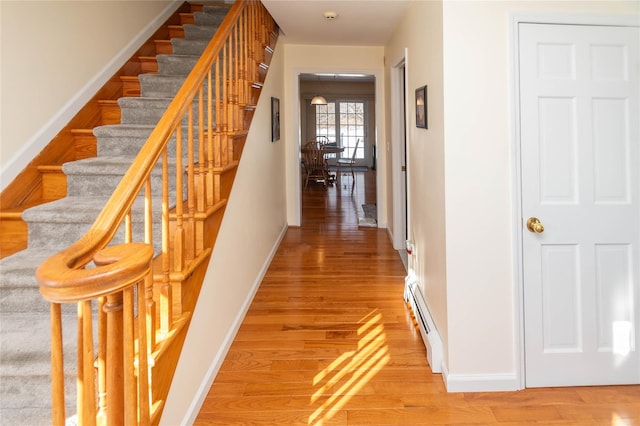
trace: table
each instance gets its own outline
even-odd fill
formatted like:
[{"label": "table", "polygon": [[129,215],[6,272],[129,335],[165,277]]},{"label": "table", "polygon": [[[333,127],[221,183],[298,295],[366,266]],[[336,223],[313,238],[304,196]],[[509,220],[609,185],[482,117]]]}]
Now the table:
[{"label": "table", "polygon": [[335,182],[336,175],[330,173],[329,166],[327,160],[327,155],[335,155],[340,153],[344,151],[344,147],[340,147],[335,144],[325,144],[322,148],[323,155],[325,159],[327,174],[329,177],[329,184]]}]

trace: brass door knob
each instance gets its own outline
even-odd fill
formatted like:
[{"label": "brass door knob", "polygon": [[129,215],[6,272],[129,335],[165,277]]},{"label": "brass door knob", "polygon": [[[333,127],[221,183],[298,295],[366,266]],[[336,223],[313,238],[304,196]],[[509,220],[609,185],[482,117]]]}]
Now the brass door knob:
[{"label": "brass door knob", "polygon": [[536,233],[540,233],[544,232],[544,227],[543,225],[538,218],[534,217],[532,217],[527,220],[527,229],[531,232]]}]

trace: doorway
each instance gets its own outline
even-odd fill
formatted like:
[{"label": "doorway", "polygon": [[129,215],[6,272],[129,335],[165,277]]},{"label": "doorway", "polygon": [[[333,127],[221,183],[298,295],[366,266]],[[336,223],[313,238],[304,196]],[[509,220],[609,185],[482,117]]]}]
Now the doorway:
[{"label": "doorway", "polygon": [[[357,204],[358,220],[366,227],[378,225],[377,198],[376,145],[376,76],[369,74],[300,73],[299,79],[300,106],[299,110],[300,126],[300,145],[304,146],[308,142],[318,138],[329,144],[331,148],[338,148],[341,152],[334,154],[327,154],[325,158],[329,173],[329,181],[328,190],[352,197]],[[349,168],[338,169],[335,164],[339,158],[356,160],[353,169],[356,176],[352,178]],[[311,99],[321,94],[327,103],[312,106]],[[373,188],[374,196],[367,195],[367,203],[360,201]],[[301,184],[301,191],[306,190]]]},{"label": "doorway", "polygon": [[536,24],[520,22],[517,31],[519,110],[520,220],[524,364],[525,387],[604,385],[640,383],[640,355],[637,346],[640,341],[640,256],[640,149],[638,125],[639,106],[638,57],[640,33],[637,27],[581,25]]},{"label": "doorway", "polygon": [[408,188],[407,173],[407,120],[406,116],[407,104],[406,71],[406,51],[405,56],[392,68],[391,89],[391,129],[393,141],[392,150],[392,167],[393,185],[392,189],[393,205],[393,246],[399,252],[406,269],[408,265],[406,243],[409,238],[408,201],[407,192]]}]

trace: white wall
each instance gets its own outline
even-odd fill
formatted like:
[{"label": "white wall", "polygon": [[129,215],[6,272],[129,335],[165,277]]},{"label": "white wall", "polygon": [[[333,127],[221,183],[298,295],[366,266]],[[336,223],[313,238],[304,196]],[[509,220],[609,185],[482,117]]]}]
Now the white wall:
[{"label": "white wall", "polygon": [[[192,423],[217,372],[268,266],[287,227],[286,216],[284,152],[288,133],[281,131],[281,141],[271,142],[271,97],[279,98],[281,111],[289,102],[283,95],[283,45],[278,42],[250,129],[230,198],[188,333],[163,414],[161,424],[169,425],[188,424]],[[290,126],[286,117],[282,117],[281,130]]]},{"label": "white wall", "polygon": [[142,1],[102,1],[98,2],[60,1],[13,1],[1,0],[0,5],[0,87],[2,91],[0,98],[0,165],[2,169],[1,188],[5,187],[58,132],[154,31],[182,2],[174,0]]},{"label": "white wall", "polygon": [[[439,332],[444,340],[445,353],[447,348],[447,302],[445,244],[444,165],[444,130],[442,40],[442,3],[438,1],[411,2],[403,20],[385,48],[387,78],[392,72],[390,67],[394,67],[404,58],[406,48],[407,87],[408,105],[407,116],[410,123],[407,134],[407,156],[409,237],[415,245],[412,264]],[[415,123],[415,89],[428,85],[427,106],[428,129],[416,128]],[[388,135],[391,144],[401,144],[402,140],[394,140]],[[393,186],[390,181],[388,197],[392,197]],[[392,216],[391,201],[387,213]],[[395,159],[389,158],[388,168]],[[387,113],[387,120],[391,120],[391,114]],[[387,91],[389,100],[391,94]]]},{"label": "white wall", "polygon": [[[280,37],[285,46],[285,61],[284,80],[285,106],[282,110],[288,124],[284,131],[286,135],[286,171],[287,217],[290,226],[299,226],[301,222],[300,183],[300,111],[299,74],[316,72],[351,73],[373,74],[376,78],[375,86],[376,90],[375,111],[376,117],[384,117],[384,59],[382,47],[297,45],[287,43],[286,37]],[[374,137],[370,137],[370,142],[377,144],[378,159],[383,162],[385,157],[384,149],[386,141],[379,136],[385,133],[385,121],[378,120]],[[383,206],[385,201],[382,195],[386,190],[384,172],[383,168],[378,168],[378,200]],[[386,227],[386,211],[379,212],[378,222],[380,227]]]},{"label": "white wall", "polygon": [[[392,63],[403,47],[408,47],[409,93],[422,84],[429,84],[429,128],[426,132],[412,127],[409,134],[410,156],[409,179],[411,203],[410,215],[412,236],[416,243],[417,267],[427,300],[445,344],[444,378],[449,390],[486,390],[515,389],[521,386],[520,321],[517,294],[515,233],[518,228],[514,203],[515,187],[510,82],[510,13],[543,15],[551,13],[608,15],[638,13],[639,2],[590,1],[549,2],[501,1],[444,1],[439,14],[437,2],[416,2],[412,4],[400,28],[386,47],[385,55]],[[438,27],[442,28],[442,52],[437,47]]]}]

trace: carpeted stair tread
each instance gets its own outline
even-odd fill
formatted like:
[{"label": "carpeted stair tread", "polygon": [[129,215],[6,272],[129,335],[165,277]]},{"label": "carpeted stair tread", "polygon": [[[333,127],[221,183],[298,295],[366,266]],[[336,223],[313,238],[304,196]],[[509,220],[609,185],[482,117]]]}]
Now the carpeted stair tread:
[{"label": "carpeted stair tread", "polygon": [[226,5],[219,5],[205,4],[203,7],[202,13],[212,14],[216,14],[224,16],[227,14],[230,9],[230,5],[234,2],[232,1],[228,1]]},{"label": "carpeted stair tread", "polygon": [[[36,376],[49,376],[51,367],[50,360],[50,319],[48,314],[29,313],[9,314],[2,313],[0,319],[11,319],[11,321],[3,321],[2,330],[0,337],[0,344],[3,348],[3,354],[0,364],[0,373],[4,381],[6,376],[20,377],[32,374]],[[76,349],[75,333],[77,328],[77,320],[76,315],[63,315],[63,342],[65,354],[74,359],[73,353]],[[75,370],[75,363],[65,360],[65,369]],[[15,342],[20,342],[19,346]]]},{"label": "carpeted stair tread", "polygon": [[[174,98],[158,98],[136,97],[125,97],[118,100],[121,111],[121,122],[124,124],[133,124],[156,125]],[[193,121],[197,124],[198,116],[198,104],[196,99],[193,103]],[[182,121],[182,125],[187,125],[188,120],[186,113]],[[213,110],[213,117],[215,120],[215,110]]]},{"label": "carpeted stair tread", "polygon": [[[61,247],[39,248],[24,250],[6,258],[2,259],[2,280],[0,280],[0,311],[2,315],[27,313],[34,313],[38,312],[44,314],[48,317],[49,309],[49,303],[39,294],[39,286],[35,274],[37,267],[45,260],[59,251]],[[63,312],[75,314],[75,306],[66,304],[63,308]],[[12,324],[8,320],[5,324]]]},{"label": "carpeted stair tread", "polygon": [[203,39],[210,40],[213,36],[217,30],[219,24],[209,25],[202,25],[197,23],[195,24],[187,24],[183,25],[184,33],[184,38],[194,40],[199,39]]},{"label": "carpeted stair tread", "polygon": [[205,39],[201,39],[193,40],[181,38],[175,38],[171,40],[173,54],[180,55],[201,55],[204,50],[211,40]]},{"label": "carpeted stair tread", "polygon": [[[34,314],[38,313],[48,318],[50,307],[49,303],[41,297],[37,283],[34,276],[34,281],[28,286],[3,288],[0,298],[0,308],[3,313],[2,321],[9,322],[5,316],[12,314],[21,314],[25,309]],[[73,313],[77,310],[72,305],[65,305],[62,312],[69,313]],[[5,353],[3,349],[3,358]]]},{"label": "carpeted stair tread", "polygon": [[[62,165],[62,170],[68,175],[78,173],[78,174],[90,172],[96,175],[124,174],[131,165],[132,159],[134,158],[122,155],[94,157],[69,162]],[[161,165],[160,165],[153,169],[152,173],[161,173]],[[175,160],[170,159],[169,162],[171,165],[172,160],[175,164]]]},{"label": "carpeted stair tread", "polygon": [[32,407],[16,408],[3,407],[0,413],[0,423],[4,426],[25,426],[38,425],[51,424],[51,421],[46,420],[51,418],[51,408]]},{"label": "carpeted stair tread", "polygon": [[[66,163],[62,167],[63,172],[68,175],[75,174],[93,174],[97,177],[104,175],[112,175],[114,174],[122,176],[128,169],[131,165],[132,161],[135,157],[125,156],[102,156],[84,159]],[[153,169],[152,173],[161,174],[161,164]],[[175,163],[175,160],[170,159],[169,164]]]},{"label": "carpeted stair tread", "polygon": [[183,84],[187,76],[179,75],[147,74],[143,74],[139,76],[141,92],[141,97],[161,98],[170,97],[174,97]]},{"label": "carpeted stair tread", "polygon": [[[153,130],[155,126],[149,125],[123,124],[114,124],[96,127],[92,130],[97,139],[97,145],[98,157],[105,157],[109,156],[118,157],[129,157],[134,158],[139,152]],[[170,140],[167,148],[168,152],[169,158],[176,157],[175,134]],[[183,128],[183,135],[187,135],[187,129]],[[197,138],[197,126],[195,126],[194,130]]]},{"label": "carpeted stair tread", "polygon": [[2,268],[1,270],[2,278],[0,281],[0,289],[4,290],[8,288],[29,286],[37,288],[38,286],[35,276],[35,271],[42,262],[58,251],[54,249],[35,248],[21,251],[3,259],[1,264]]},{"label": "carpeted stair tread", "polygon": [[[28,224],[29,231],[28,242],[28,247],[39,247],[49,249],[62,249],[74,243],[88,231],[107,201],[107,197],[77,197],[70,196],[34,207],[23,212],[23,218]],[[56,230],[52,235],[52,229]]]},{"label": "carpeted stair tread", "polygon": [[[106,204],[108,198],[101,196],[83,196],[79,197],[70,196],[29,209],[23,213],[23,217],[29,224],[29,247],[40,247],[48,249],[63,249],[78,241],[89,229]],[[145,206],[145,200],[143,196],[139,196],[134,202],[132,207],[133,239],[137,241],[144,241],[143,213]],[[152,203],[154,227],[153,225],[154,240],[160,244],[159,237],[161,230],[159,225],[160,219],[160,212],[162,205],[159,199]],[[113,238],[112,244],[119,244],[124,242],[124,223]],[[56,236],[52,239],[50,231],[53,226],[56,230]],[[155,247],[157,253],[160,247]],[[173,208],[172,204],[169,208]]]},{"label": "carpeted stair tread", "polygon": [[23,219],[28,222],[45,222],[55,224],[74,222],[80,223],[93,222],[102,210],[108,198],[103,196],[94,196],[72,197],[69,196],[64,198],[30,208],[23,212]]},{"label": "carpeted stair tread", "polygon": [[[6,383],[4,379],[0,384],[0,394],[5,403],[0,403],[0,425],[5,426],[31,426],[52,424],[51,417],[51,392],[45,394],[40,390],[44,388],[51,389],[50,376],[21,376],[13,377],[8,375]],[[66,411],[67,419],[74,415],[76,409],[75,398],[75,377],[68,374],[65,378],[65,389],[68,389],[66,397]],[[74,425],[78,423],[67,421],[67,425]],[[46,402],[39,401],[42,398],[49,398]]]},{"label": "carpeted stair tread", "polygon": [[[141,97],[158,98],[165,98],[169,97],[174,98],[186,79],[186,75],[175,75],[153,74],[144,74],[139,76],[141,91]],[[205,80],[203,87],[204,91],[204,99],[208,99],[208,84]]]},{"label": "carpeted stair tread", "polygon": [[223,6],[214,6],[208,5],[203,8],[202,12],[198,12],[194,13],[195,23],[198,25],[208,25],[212,26],[221,24],[228,12],[230,8]]},{"label": "carpeted stair tread", "polygon": [[97,147],[98,157],[103,156],[136,156],[149,137],[155,126],[149,125],[121,124],[112,124],[95,127],[93,132],[97,140]]},{"label": "carpeted stair tread", "polygon": [[163,55],[157,55],[158,69],[158,74],[165,75],[180,75],[186,77],[191,71],[199,58],[199,56],[191,55],[161,54]]},{"label": "carpeted stair tread", "polygon": [[[109,197],[113,192],[131,166],[134,157],[120,156],[106,157],[102,156],[75,161],[63,164],[63,170],[67,177],[67,188],[68,196],[76,197],[91,196],[100,196]],[[160,196],[162,187],[162,163],[158,162],[151,171],[152,193],[156,196]],[[171,193],[175,192],[176,171],[175,166],[175,158],[168,158],[168,186]],[[184,156],[188,155],[185,149]]]},{"label": "carpeted stair tread", "polygon": [[[186,79],[186,75],[176,75],[154,74],[145,74],[139,76],[141,91],[141,97],[158,98],[174,98]],[[204,89],[205,100],[207,97],[207,88],[208,86],[205,81]]]},{"label": "carpeted stair tread", "polygon": [[118,98],[118,104],[121,110],[121,124],[128,124],[156,125],[160,118],[172,100],[171,98],[153,98],[131,97]]},{"label": "carpeted stair tread", "polygon": [[[2,356],[0,360],[0,414],[0,425],[31,425],[50,424],[51,413],[50,404],[51,400],[50,323],[49,312],[33,312],[7,313],[3,311],[0,317],[2,328],[0,335],[0,347],[2,347]],[[75,311],[71,310],[72,314],[62,314],[65,375],[65,395],[68,415],[75,413],[75,372],[77,368],[76,338],[77,320]],[[43,301],[48,307],[50,303]]]},{"label": "carpeted stair tread", "polygon": [[[85,196],[79,197],[67,196],[67,197],[27,209],[23,213],[23,219],[28,222],[39,222],[56,224],[71,223],[75,222],[82,223],[95,220],[106,204],[108,197],[100,196]],[[132,209],[135,214],[143,211],[144,205],[144,200],[142,194],[134,203]],[[5,263],[0,263],[1,266]]]},{"label": "carpeted stair tread", "polygon": [[145,125],[129,124],[125,125],[121,124],[110,124],[108,125],[104,125],[93,128],[93,132],[96,137],[125,137],[129,136],[138,137],[143,137],[147,138],[155,127],[151,125]]}]

